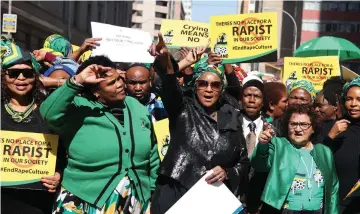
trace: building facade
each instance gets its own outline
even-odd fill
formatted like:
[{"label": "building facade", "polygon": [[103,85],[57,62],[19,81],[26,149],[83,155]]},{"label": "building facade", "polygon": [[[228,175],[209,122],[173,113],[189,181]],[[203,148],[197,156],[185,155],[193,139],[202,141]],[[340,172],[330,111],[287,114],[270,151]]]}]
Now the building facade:
[{"label": "building facade", "polygon": [[162,19],[166,19],[185,20],[185,14],[183,5],[181,1],[171,0],[167,1],[167,0],[162,1],[160,0],[156,1],[136,0],[133,1],[132,18],[132,28],[140,29],[150,33],[153,37],[154,40],[157,40],[159,31],[160,31]]},{"label": "building facade", "polygon": [[[11,8],[12,13],[17,15],[17,32],[13,36],[16,43],[23,49],[30,50],[38,49],[42,47],[45,39],[50,35],[56,33],[65,36],[72,44],[81,45],[85,38],[91,37],[91,21],[99,22],[126,27],[131,27],[131,20],[132,2],[124,1],[39,1],[12,1]],[[1,15],[8,12],[9,1],[2,1],[1,6]]]},{"label": "building facade", "polygon": [[183,5],[185,14],[185,20],[190,20],[191,22],[192,18],[192,0],[182,0]]},{"label": "building facade", "polygon": [[[303,5],[301,33],[301,43],[317,37],[326,36],[333,36],[343,38],[348,40],[360,47],[360,1],[314,1],[304,0]],[[360,59],[352,62],[342,62],[342,64],[354,71],[360,74]]]}]

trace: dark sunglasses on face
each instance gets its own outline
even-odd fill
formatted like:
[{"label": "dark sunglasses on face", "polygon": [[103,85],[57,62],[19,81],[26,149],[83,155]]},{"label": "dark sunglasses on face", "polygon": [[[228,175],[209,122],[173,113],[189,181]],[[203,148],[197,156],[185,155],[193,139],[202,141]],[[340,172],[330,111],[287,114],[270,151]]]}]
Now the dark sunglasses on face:
[{"label": "dark sunglasses on face", "polygon": [[210,82],[210,83],[208,81],[204,80],[197,80],[197,88],[202,90],[207,88],[210,85],[211,89],[215,91],[220,91],[222,87],[222,83],[219,81]]},{"label": "dark sunglasses on face", "polygon": [[26,78],[34,78],[35,76],[35,71],[32,69],[8,69],[6,74],[11,78],[16,78],[21,74]]}]

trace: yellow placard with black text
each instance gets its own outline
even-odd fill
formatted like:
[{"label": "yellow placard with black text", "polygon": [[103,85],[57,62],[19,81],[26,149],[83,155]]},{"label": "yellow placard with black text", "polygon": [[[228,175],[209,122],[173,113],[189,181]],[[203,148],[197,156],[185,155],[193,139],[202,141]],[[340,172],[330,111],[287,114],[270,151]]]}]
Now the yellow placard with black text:
[{"label": "yellow placard with black text", "polygon": [[242,62],[266,62],[277,61],[278,38],[277,33],[277,12],[271,12],[269,13],[255,13],[231,15],[211,16],[210,19],[210,34],[212,51],[222,56],[224,64]]},{"label": "yellow placard with black text", "polygon": [[315,90],[318,91],[322,90],[324,82],[328,79],[334,76],[339,76],[341,75],[339,62],[339,58],[336,56],[324,56],[320,57],[303,57],[305,58],[297,57],[285,57],[284,60],[283,78],[282,79],[284,84],[288,85],[292,82],[298,80],[307,80],[311,82],[314,86]]},{"label": "yellow placard with black text", "polygon": [[164,41],[168,48],[192,47],[203,46],[207,46],[209,41],[209,24],[200,22],[196,22],[179,20],[175,20],[163,19],[160,30],[163,36]]},{"label": "yellow placard with black text", "polygon": [[0,139],[1,147],[0,145],[1,161],[1,186],[6,187],[32,189],[44,189],[43,185],[39,182],[41,177],[49,176],[53,176],[55,172],[56,161],[57,157],[58,143],[59,136],[55,135],[23,132],[7,131],[0,130]]},{"label": "yellow placard with black text", "polygon": [[169,121],[168,119],[164,119],[154,123],[154,130],[156,135],[158,146],[158,153],[161,161],[163,160],[167,152],[169,144],[170,144],[170,136],[169,125]]}]

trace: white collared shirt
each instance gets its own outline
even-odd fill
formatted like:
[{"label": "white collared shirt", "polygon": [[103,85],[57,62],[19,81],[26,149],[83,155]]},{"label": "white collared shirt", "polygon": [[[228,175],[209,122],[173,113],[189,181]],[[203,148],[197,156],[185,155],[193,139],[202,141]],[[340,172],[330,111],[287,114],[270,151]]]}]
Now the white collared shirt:
[{"label": "white collared shirt", "polygon": [[256,146],[258,142],[258,139],[259,135],[263,128],[263,121],[260,115],[255,121],[252,121],[251,119],[244,115],[243,118],[243,131],[245,139],[250,132],[249,124],[252,122],[254,122],[256,126],[255,132],[256,136]]}]

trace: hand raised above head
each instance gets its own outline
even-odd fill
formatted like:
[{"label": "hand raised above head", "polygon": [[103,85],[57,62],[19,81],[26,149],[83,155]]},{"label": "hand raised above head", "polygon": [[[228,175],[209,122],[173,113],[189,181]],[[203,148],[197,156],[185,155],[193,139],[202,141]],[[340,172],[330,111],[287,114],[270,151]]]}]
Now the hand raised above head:
[{"label": "hand raised above head", "polygon": [[102,38],[87,38],[87,40],[86,38],[80,47],[81,52],[85,52],[89,50],[95,49],[100,44],[97,42],[102,40]]},{"label": "hand raised above head", "polygon": [[110,67],[104,67],[100,65],[92,64],[85,68],[85,69],[75,76],[75,79],[77,83],[82,84],[95,84],[100,83],[100,82],[105,80],[104,75],[110,72],[108,76],[111,76],[111,70],[115,70],[112,72],[116,73],[115,69],[114,69]]},{"label": "hand raised above head", "polygon": [[159,56],[168,55],[169,53],[168,49],[164,41],[162,34],[159,31],[158,35],[158,39],[159,39],[157,43],[153,43],[149,49],[149,53],[153,56]]},{"label": "hand raised above head", "polygon": [[207,61],[209,65],[216,65],[221,63],[222,62],[222,58],[221,55],[217,54],[213,52],[212,52],[208,54],[208,59]]}]

